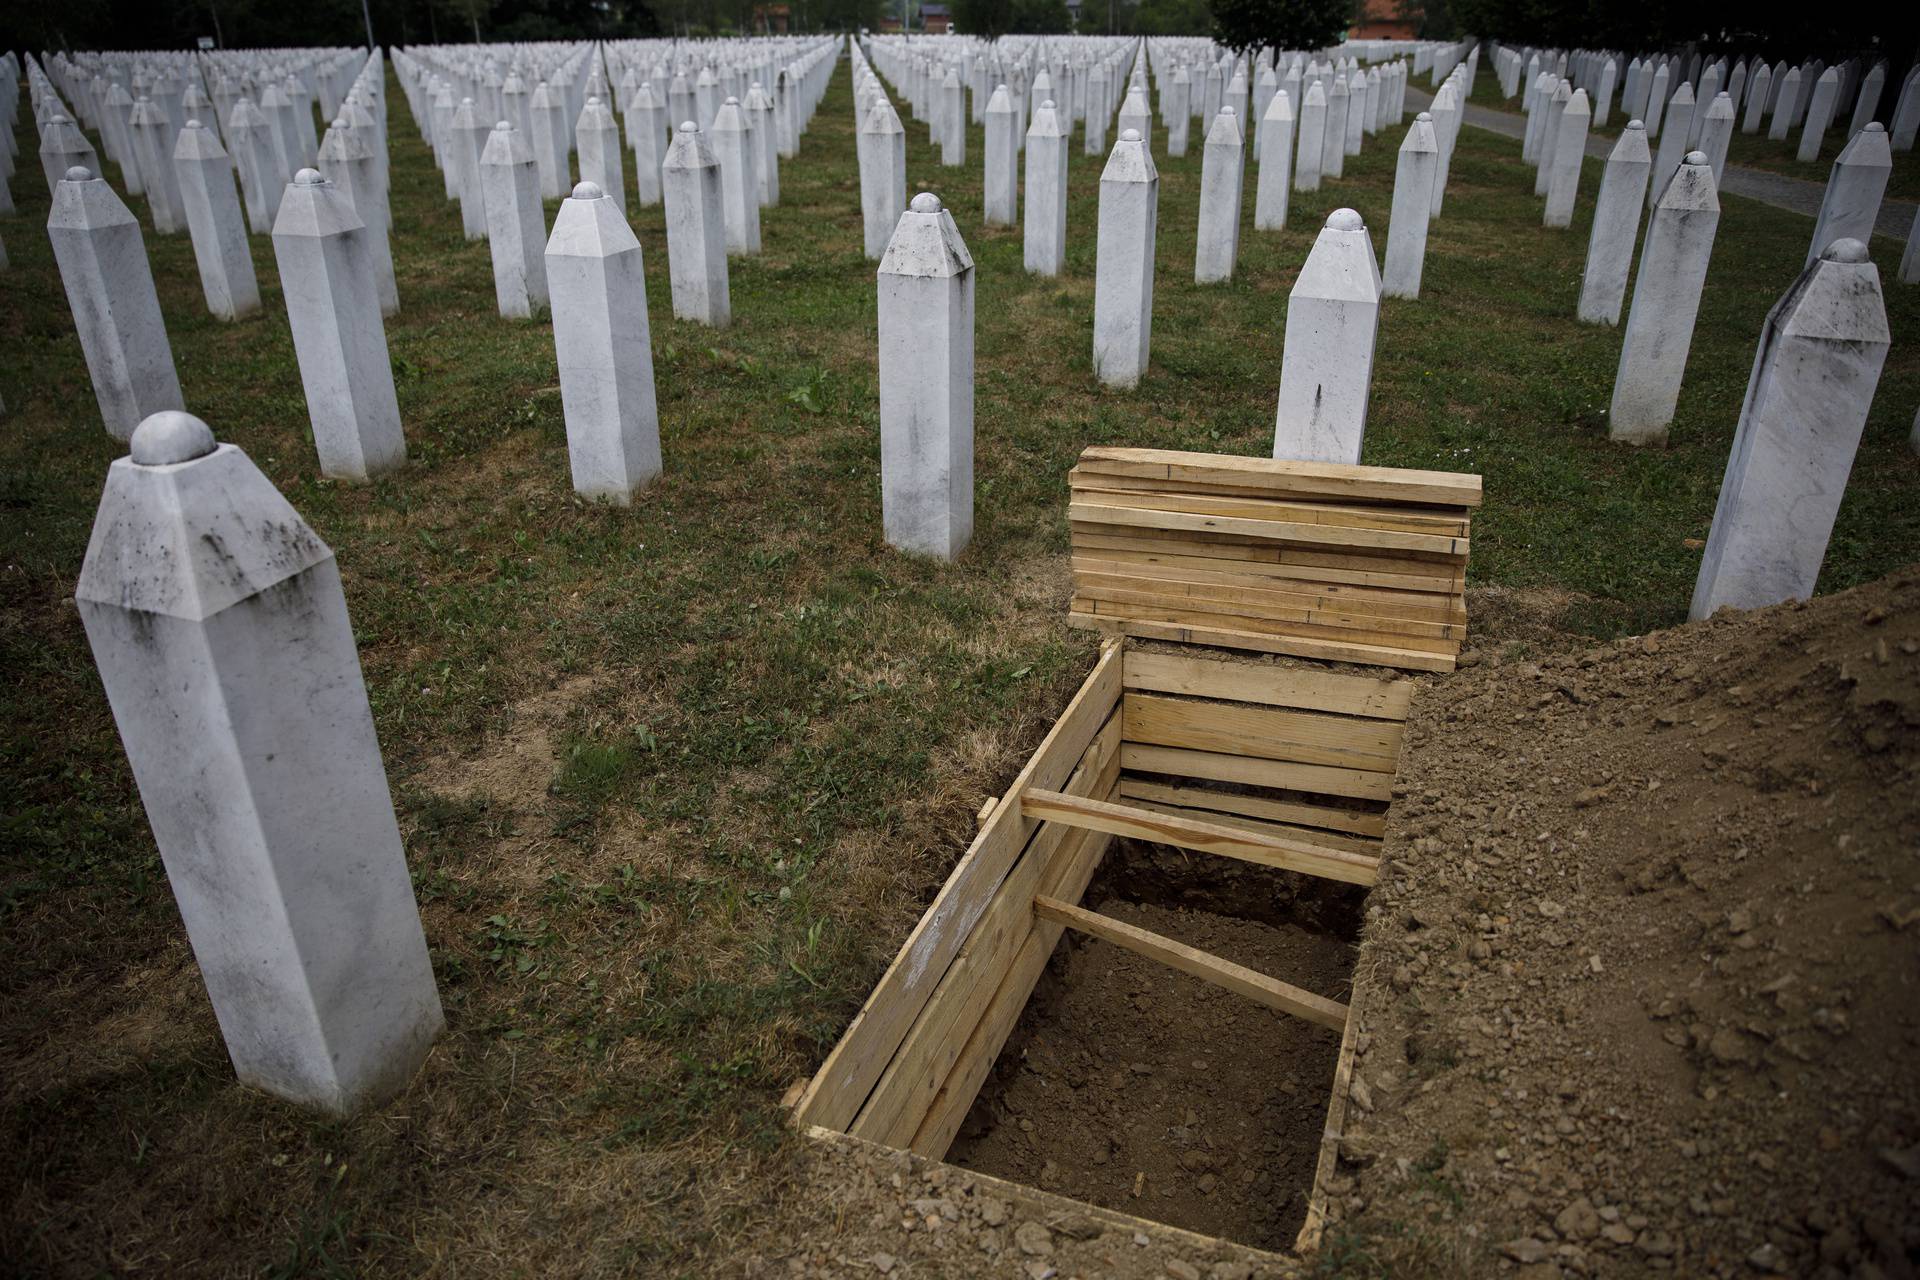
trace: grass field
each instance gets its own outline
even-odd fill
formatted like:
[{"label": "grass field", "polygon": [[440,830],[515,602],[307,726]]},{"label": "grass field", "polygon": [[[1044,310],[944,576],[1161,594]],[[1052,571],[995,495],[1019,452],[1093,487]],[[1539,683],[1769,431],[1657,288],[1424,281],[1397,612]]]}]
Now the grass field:
[{"label": "grass field", "polygon": [[[1094,640],[1065,626],[1066,471],[1085,444],[1120,443],[1255,454],[1269,450],[1287,293],[1319,223],[1340,204],[1360,209],[1383,251],[1397,128],[1315,195],[1296,195],[1285,233],[1252,233],[1250,179],[1238,277],[1223,287],[1191,284],[1200,149],[1162,164],[1152,371],[1136,393],[1102,391],[1089,373],[1098,157],[1072,157],[1068,271],[1057,281],[1023,274],[1018,233],[981,228],[980,129],[971,130],[966,169],[939,168],[922,123],[908,120],[909,182],[947,200],[977,261],[976,542],[952,567],[902,559],[880,541],[873,265],[862,259],[850,84],[843,62],[764,221],[765,253],[732,263],[733,328],[718,333],[670,319],[661,210],[633,211],[647,261],[666,475],[630,510],[584,505],[571,496],[550,327],[496,316],[486,246],[466,243],[396,83],[389,88],[400,313],[387,328],[412,460],[401,474],[361,488],[319,480],[268,239],[253,239],[266,312],[234,326],[207,317],[186,237],[147,237],[188,406],[256,460],[338,554],[450,1028],[405,1098],[353,1124],[318,1121],[234,1084],[70,600],[113,442],[103,433],[45,234],[46,202],[25,102],[0,302],[0,662],[6,669],[0,921],[8,941],[0,1025],[0,1144],[7,1192],[0,1251],[26,1271],[320,1274],[710,1270],[744,1231],[779,1214],[807,1222],[776,1100],[819,1062],[962,848],[980,797],[1003,787],[1090,662]],[[1566,231],[1544,231],[1516,142],[1465,129],[1429,247],[1424,298],[1383,308],[1365,461],[1483,472],[1488,502],[1475,527],[1473,582],[1542,591],[1567,629],[1605,637],[1681,620],[1764,314],[1799,271],[1808,220],[1728,196],[1671,447],[1630,451],[1604,438],[1619,333],[1573,322],[1589,209]],[[1891,281],[1899,246],[1877,240],[1895,342],[1820,585],[1844,588],[1920,557],[1920,467],[1906,443],[1920,388],[1920,290]]]}]

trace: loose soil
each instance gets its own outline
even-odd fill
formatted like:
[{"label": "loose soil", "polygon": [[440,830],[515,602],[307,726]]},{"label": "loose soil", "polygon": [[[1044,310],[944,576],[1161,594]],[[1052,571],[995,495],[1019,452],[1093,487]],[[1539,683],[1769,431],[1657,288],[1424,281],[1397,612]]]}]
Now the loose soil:
[{"label": "loose soil", "polygon": [[[953,1148],[951,1162],[1117,1210],[1267,1249],[1288,1248],[1304,1217],[1339,1043],[1334,1032],[1254,1004],[1243,997],[1108,943],[1067,932]],[[1342,938],[1292,925],[1272,925],[1210,912],[1106,898],[1095,889],[1085,904],[1114,917],[1333,998],[1345,999],[1354,949]]]},{"label": "loose soil", "polygon": [[1369,902],[1359,967],[1367,1004],[1334,1208],[1346,1217],[1330,1238],[1328,1255],[1352,1273],[1584,1275],[1912,1275],[1920,1254],[1920,764],[1920,574],[1912,568],[1870,587],[1527,662],[1487,660],[1429,685],[1416,699],[1386,848],[1387,872]]}]

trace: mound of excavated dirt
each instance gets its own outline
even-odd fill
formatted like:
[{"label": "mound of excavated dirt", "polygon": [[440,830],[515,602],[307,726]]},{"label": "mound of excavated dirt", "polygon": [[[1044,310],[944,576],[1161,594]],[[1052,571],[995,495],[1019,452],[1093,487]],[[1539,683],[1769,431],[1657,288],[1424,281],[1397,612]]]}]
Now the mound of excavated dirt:
[{"label": "mound of excavated dirt", "polygon": [[1866,588],[1527,663],[1491,661],[1434,682],[1417,697],[1387,851],[1389,869],[1370,902],[1359,962],[1367,1001],[1327,1256],[1347,1269],[1405,1274],[1755,1274],[1912,1276],[1920,1246],[1920,569]]}]

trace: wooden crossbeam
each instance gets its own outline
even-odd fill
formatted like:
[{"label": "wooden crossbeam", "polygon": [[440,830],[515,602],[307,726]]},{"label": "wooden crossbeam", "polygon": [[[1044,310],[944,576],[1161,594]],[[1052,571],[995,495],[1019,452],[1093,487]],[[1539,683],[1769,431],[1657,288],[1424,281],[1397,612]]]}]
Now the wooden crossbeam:
[{"label": "wooden crossbeam", "polygon": [[1035,915],[1101,939],[1237,993],[1263,1005],[1337,1031],[1344,1031],[1349,1007],[1161,935],[1052,898],[1037,896],[1033,901]]},{"label": "wooden crossbeam", "polygon": [[1028,789],[1020,795],[1025,816],[1169,845],[1361,885],[1372,885],[1378,877],[1378,859],[1284,840],[1220,824],[1044,790]]}]

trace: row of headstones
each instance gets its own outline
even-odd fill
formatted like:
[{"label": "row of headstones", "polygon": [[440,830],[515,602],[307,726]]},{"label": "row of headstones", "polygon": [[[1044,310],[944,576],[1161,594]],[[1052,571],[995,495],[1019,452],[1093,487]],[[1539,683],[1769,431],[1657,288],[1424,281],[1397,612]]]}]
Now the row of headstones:
[{"label": "row of headstones", "polygon": [[[112,465],[75,595],[121,737],[235,1070],[243,1082],[326,1113],[347,1114],[398,1093],[417,1070],[444,1023],[334,555],[240,448],[218,444],[207,424],[180,410],[146,416],[131,433],[129,455]],[[640,298],[639,327],[594,336],[618,350],[647,347],[637,245],[607,196],[582,190],[562,206],[552,246],[623,243],[598,259],[621,295]],[[901,219],[901,256],[960,238],[936,204]],[[911,292],[889,298],[882,279],[883,367],[900,368],[903,307],[913,310]],[[285,201],[328,205],[324,182],[301,181]],[[971,347],[964,367],[947,371],[954,388],[971,399]],[[97,179],[73,179],[68,200],[104,191]],[[232,714],[227,689],[247,690],[247,715]]]},{"label": "row of headstones", "polygon": [[[1752,607],[1811,595],[1890,342],[1879,276],[1860,241],[1842,237],[1811,262],[1766,320],[1693,600],[1693,618],[1725,605]],[[972,535],[973,262],[952,218],[932,193],[921,192],[904,213],[881,261],[879,313],[883,509],[887,540],[903,550],[951,559]],[[1370,239],[1357,212],[1343,208],[1330,215],[1289,297],[1273,456],[1357,463],[1364,434],[1378,320],[1379,276]],[[1671,421],[1718,212],[1711,169],[1698,152],[1688,155],[1655,210],[1613,400],[1615,426]],[[1151,256],[1109,250],[1152,229],[1157,180],[1141,142],[1122,136],[1103,179],[1094,363],[1107,381],[1112,359],[1140,362],[1151,320]]]},{"label": "row of headstones", "polygon": [[[406,450],[380,316],[397,311],[384,177],[349,132],[336,125],[318,151],[326,173],[303,168],[272,206],[274,241],[323,475],[362,480],[402,465]],[[120,439],[151,412],[183,404],[179,383],[138,225],[111,188],[84,166],[72,166],[56,183],[49,229],[106,426]],[[671,262],[676,314],[722,326],[729,316],[725,253],[742,216],[757,233],[757,173],[744,146],[727,147],[739,130],[719,129],[724,165],[689,123],[665,161]],[[552,241],[546,234],[533,158],[505,122],[491,134],[483,164],[498,304],[503,314],[523,316],[549,302]],[[195,249],[210,308],[230,319],[258,309],[259,296],[226,156],[211,132],[190,120],[178,143],[174,170],[188,199]],[[582,491],[601,498],[629,494],[658,471],[657,455],[650,472],[641,460],[575,470]],[[564,347],[567,322],[556,310],[556,342]],[[722,213],[729,187],[746,195]],[[378,77],[381,64],[376,54],[361,76]],[[607,200],[624,227],[625,208]],[[607,194],[588,176],[584,188]]]},{"label": "row of headstones", "polygon": [[[387,236],[389,226],[382,59],[377,53],[321,74],[338,113],[323,137],[309,150],[291,122],[274,123],[253,103],[248,80],[217,73],[217,96],[231,96],[234,103],[225,131],[235,150],[230,154],[216,129],[190,114],[176,130],[169,116],[144,93],[123,115],[116,102],[125,93],[96,94],[100,134],[129,194],[143,194],[156,234],[190,233],[208,310],[222,319],[236,319],[258,309],[259,297],[246,235],[271,231],[284,185],[296,170],[317,164],[348,193],[373,239],[382,309],[391,315],[399,306]],[[99,157],[49,79],[35,81],[37,112],[44,118],[39,154],[51,194],[75,167],[103,176]],[[188,112],[212,107],[196,90],[199,73],[190,62],[185,71],[192,80],[180,95]],[[131,70],[115,61],[97,69],[94,86]],[[273,74],[262,71],[268,100],[287,101]],[[303,96],[298,112],[311,132],[311,104]],[[245,199],[246,221],[241,220],[234,188],[236,177]]]},{"label": "row of headstones", "polygon": [[[1607,159],[1597,197],[1576,315],[1585,323],[1618,324],[1631,270],[1643,207],[1652,205],[1611,403],[1610,437],[1631,444],[1664,442],[1676,409],[1719,214],[1717,191],[1732,119],[1728,93],[1720,90],[1700,136],[1707,149],[1678,152],[1694,103],[1684,83],[1673,97],[1659,158],[1652,159],[1643,122],[1631,119]],[[1539,167],[1535,193],[1546,197],[1545,225],[1569,227],[1584,156],[1589,115],[1583,89],[1571,90],[1563,77],[1550,92],[1544,72],[1528,103],[1531,115],[1522,155]],[[1890,169],[1886,135],[1879,123],[1868,123],[1836,160],[1803,267],[1812,263],[1818,251],[1841,239],[1869,246]],[[1920,279],[1920,220],[1917,216],[1897,277],[1908,284]]]},{"label": "row of headstones", "polygon": [[[243,1080],[309,1106],[342,1113],[398,1091],[443,1025],[333,555],[237,447],[217,445],[204,422],[171,410],[143,420],[110,475],[76,594],[103,681],[234,1063]],[[1696,616],[1724,603],[1750,607],[1810,592],[1888,342],[1876,274],[1856,243],[1840,241],[1807,270],[1767,321],[1694,602]],[[933,553],[964,540],[972,521],[973,263],[956,226],[931,193],[922,193],[900,219],[878,275],[884,500],[890,541]],[[599,381],[578,397],[566,374],[648,346],[638,244],[607,198],[586,184],[563,205],[549,249],[584,266],[563,290],[627,300],[636,308],[583,328],[589,360],[570,359],[574,323],[555,317],[572,451],[576,411],[612,394],[632,408],[623,388]],[[1324,345],[1315,381],[1366,399],[1373,321],[1359,312],[1307,316],[1300,323],[1347,329],[1347,342]],[[1356,213],[1336,211],[1314,252],[1347,271],[1372,267],[1372,249]],[[227,714],[222,689],[243,683],[265,702],[246,717]],[[651,403],[651,368],[643,357],[609,376],[644,385]],[[326,204],[325,182],[308,180],[286,200]],[[205,826],[214,797],[231,823]],[[353,849],[352,875],[338,874],[343,849]],[[1287,349],[1300,339],[1290,304]],[[273,759],[270,771],[235,763]]]},{"label": "row of headstones", "polygon": [[[1347,75],[1325,66],[1306,68],[1307,99],[1296,130],[1290,90],[1283,89],[1269,62],[1260,76],[1266,99],[1252,151],[1260,168],[1254,222],[1259,231],[1285,228],[1290,188],[1316,191],[1324,172],[1338,177],[1342,156],[1359,153],[1365,137],[1401,119],[1406,63],[1391,64],[1384,83],[1376,70],[1368,82],[1352,70],[1353,91],[1346,92]],[[1000,84],[989,101],[985,114],[984,222],[988,225],[1018,225],[1020,152],[1027,153],[1027,268],[1037,274],[1056,275],[1064,256],[1068,112],[1046,97],[1039,98],[1023,133],[1025,113],[1006,84]],[[1235,70],[1206,137],[1195,265],[1196,283],[1230,280],[1236,262],[1247,147],[1236,111],[1247,109],[1245,70]],[[854,70],[867,256],[879,257],[904,202],[904,138],[900,120],[871,65],[856,44]],[[1150,164],[1152,121],[1147,105],[1145,62],[1135,62],[1118,116],[1122,139],[1143,144]],[[1428,132],[1439,178],[1428,199],[1437,213],[1458,120],[1453,83],[1463,72],[1452,77],[1435,108],[1442,122],[1441,147]],[[1181,141],[1187,121],[1185,67],[1177,66],[1171,93],[1161,95],[1171,141]],[[1086,124],[1089,141],[1104,134],[1106,112],[1096,91]],[[1410,259],[1399,293],[1418,296],[1418,253]],[[1329,76],[1340,90],[1331,112],[1321,81]],[[1424,243],[1424,221],[1408,228],[1409,244]],[[1298,62],[1288,68],[1287,83],[1298,86],[1304,71]],[[1033,81],[1038,94],[1051,87],[1044,68]],[[1418,179],[1428,191],[1426,170]]]},{"label": "row of headstones", "polygon": [[[1744,135],[1756,135],[1766,122],[1770,140],[1785,141],[1796,126],[1802,130],[1796,154],[1802,163],[1817,158],[1827,132],[1843,114],[1848,116],[1847,137],[1851,140],[1877,119],[1889,128],[1893,151],[1911,151],[1920,132],[1920,65],[1909,70],[1890,108],[1886,100],[1887,65],[1880,60],[1867,67],[1857,58],[1833,67],[1818,58],[1795,66],[1782,59],[1770,65],[1758,57],[1738,59],[1649,55],[1628,59],[1623,82],[1619,77],[1620,54],[1590,50],[1532,50],[1504,47],[1494,53],[1503,92],[1508,99],[1533,86],[1542,73],[1563,77],[1590,92],[1595,126],[1605,127],[1614,88],[1619,85],[1623,113],[1644,120],[1650,138],[1661,136],[1663,106],[1679,83],[1695,85],[1694,98],[1711,104],[1722,90],[1727,93]],[[1685,149],[1700,149],[1701,120],[1692,122]]]}]

